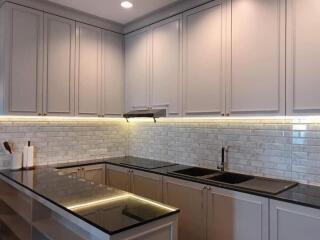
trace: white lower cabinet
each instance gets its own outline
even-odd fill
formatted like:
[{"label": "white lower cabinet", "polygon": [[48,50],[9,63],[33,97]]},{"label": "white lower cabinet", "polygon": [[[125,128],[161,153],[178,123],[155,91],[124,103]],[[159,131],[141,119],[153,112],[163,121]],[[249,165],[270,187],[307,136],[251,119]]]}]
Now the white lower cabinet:
[{"label": "white lower cabinet", "polygon": [[[267,198],[216,187],[209,186],[195,182],[168,177],[164,177],[158,174],[107,164],[97,164],[93,165],[67,168],[63,170],[76,176],[84,178],[95,183],[106,184],[112,187],[130,192],[145,198],[161,202],[180,209],[178,229],[178,239],[183,240],[303,240],[318,240],[320,235],[320,210],[276,200],[270,200]],[[166,231],[159,234],[160,240],[163,234],[167,235]]]},{"label": "white lower cabinet", "polygon": [[83,173],[83,177],[87,180],[93,182],[97,184],[106,184],[106,180],[105,175],[106,177],[105,170],[105,164],[99,164],[95,165],[89,165],[82,168]]},{"label": "white lower cabinet", "polygon": [[205,194],[205,185],[200,184],[192,182],[168,177],[164,177],[163,184],[164,196],[163,194],[164,203],[178,208],[180,209],[178,220],[178,240],[205,240],[205,236],[206,228],[205,224],[206,218],[205,219],[206,214],[205,203],[206,199]]},{"label": "white lower cabinet", "polygon": [[229,190],[220,188],[209,188],[207,199],[208,197],[207,208],[207,240],[269,240],[269,200],[266,198]]},{"label": "white lower cabinet", "polygon": [[63,171],[67,173],[74,175],[72,176],[83,178],[89,181],[93,182],[97,184],[106,184],[106,182],[105,175],[106,177],[105,170],[105,164],[93,164],[95,165],[82,166],[66,168],[63,168]]},{"label": "white lower cabinet", "polygon": [[119,189],[125,191],[130,191],[130,171],[132,171],[128,168],[111,165],[107,165],[106,169],[107,185],[111,187]]},{"label": "white lower cabinet", "polygon": [[270,200],[270,240],[316,240],[320,239],[320,210],[315,209],[279,201]]},{"label": "white lower cabinet", "polygon": [[132,170],[131,173],[131,190],[134,194],[153,200],[160,202],[162,202],[163,189],[162,188],[162,177],[161,175],[145,172],[144,171]]},{"label": "white lower cabinet", "polygon": [[178,234],[180,240],[199,240],[203,239],[212,240],[269,240],[269,199],[257,196],[219,188],[211,187],[196,183],[168,177],[164,177],[164,202],[180,209],[179,219]]},{"label": "white lower cabinet", "polygon": [[133,170],[129,168],[121,167],[107,164],[107,185],[116,188],[126,191],[131,192],[137,195],[156,201],[161,202],[162,200],[162,176],[160,175],[138,170]]}]

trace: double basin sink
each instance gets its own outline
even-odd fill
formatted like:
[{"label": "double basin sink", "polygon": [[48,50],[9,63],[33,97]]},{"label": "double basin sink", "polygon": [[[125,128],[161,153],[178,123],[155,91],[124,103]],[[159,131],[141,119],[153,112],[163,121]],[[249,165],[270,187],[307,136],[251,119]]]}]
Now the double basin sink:
[{"label": "double basin sink", "polygon": [[260,177],[229,172],[223,172],[215,170],[196,167],[192,167],[184,169],[170,172],[170,174],[178,176],[192,178],[200,180],[209,182],[222,183],[254,191],[270,194],[277,194],[296,185],[296,182]]}]

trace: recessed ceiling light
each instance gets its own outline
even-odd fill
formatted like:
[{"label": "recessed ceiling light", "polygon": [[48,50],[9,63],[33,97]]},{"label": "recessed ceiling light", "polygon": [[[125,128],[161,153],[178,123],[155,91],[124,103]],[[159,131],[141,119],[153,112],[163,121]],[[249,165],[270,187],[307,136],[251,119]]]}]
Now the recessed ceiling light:
[{"label": "recessed ceiling light", "polygon": [[131,2],[127,1],[122,1],[121,4],[122,7],[127,9],[132,7],[133,5]]}]

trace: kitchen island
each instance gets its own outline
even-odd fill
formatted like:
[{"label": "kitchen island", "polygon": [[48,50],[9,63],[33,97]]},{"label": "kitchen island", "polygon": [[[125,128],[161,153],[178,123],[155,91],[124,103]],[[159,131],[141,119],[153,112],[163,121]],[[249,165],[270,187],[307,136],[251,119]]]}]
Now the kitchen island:
[{"label": "kitchen island", "polygon": [[113,240],[124,239],[177,240],[177,221],[178,209],[123,191],[87,181],[51,167],[40,167],[34,170],[13,171],[9,170],[2,170],[0,176],[0,227],[0,234],[8,239],[108,239]]}]

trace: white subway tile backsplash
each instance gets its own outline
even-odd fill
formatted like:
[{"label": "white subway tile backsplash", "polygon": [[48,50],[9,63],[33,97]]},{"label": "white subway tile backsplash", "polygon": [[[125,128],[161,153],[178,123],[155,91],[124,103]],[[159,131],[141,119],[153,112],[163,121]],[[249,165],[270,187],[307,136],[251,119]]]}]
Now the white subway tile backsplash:
[{"label": "white subway tile backsplash", "polygon": [[[155,124],[150,122],[132,122],[128,124],[123,121],[83,120],[70,120],[66,121],[44,120],[31,121],[27,120],[0,120],[0,142],[7,140],[15,143],[15,150],[21,152],[27,141],[31,140],[36,149],[36,164],[48,164],[102,158],[116,156],[129,155],[211,168],[215,169],[220,158],[221,146],[226,145],[230,146],[228,157],[228,169],[232,171],[294,180],[305,183],[320,185],[320,121],[301,119],[248,119],[244,120],[232,119],[211,119],[206,121],[198,120],[183,121],[177,120],[161,121]],[[0,147],[0,168],[6,168],[10,166],[10,157]]]},{"label": "white subway tile backsplash", "polygon": [[[169,161],[184,164],[196,165],[211,168],[215,168],[220,158],[220,150],[223,145],[230,145],[228,157],[228,170],[278,178],[291,179],[301,182],[320,185],[320,125],[318,121],[303,119],[259,119],[247,120],[221,119],[219,120],[209,120],[205,122],[198,121],[194,123],[190,122],[161,122],[156,124],[135,122],[129,125],[128,144],[128,151],[129,155]],[[162,151],[158,151],[159,145]]]},{"label": "white subway tile backsplash", "polygon": [[[109,157],[114,156],[122,156],[126,154],[127,144],[127,124],[119,121],[102,121],[98,120],[94,121],[90,120],[58,121],[52,120],[38,120],[0,121],[0,142],[8,140],[13,143],[17,152],[21,152],[29,139],[35,147],[35,160],[36,164],[41,165],[56,163],[68,162]],[[5,154],[2,148],[0,148],[0,168],[5,168],[10,167],[11,156]]]}]

